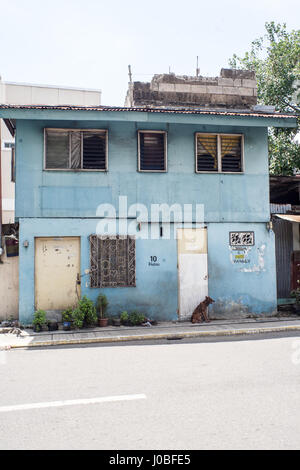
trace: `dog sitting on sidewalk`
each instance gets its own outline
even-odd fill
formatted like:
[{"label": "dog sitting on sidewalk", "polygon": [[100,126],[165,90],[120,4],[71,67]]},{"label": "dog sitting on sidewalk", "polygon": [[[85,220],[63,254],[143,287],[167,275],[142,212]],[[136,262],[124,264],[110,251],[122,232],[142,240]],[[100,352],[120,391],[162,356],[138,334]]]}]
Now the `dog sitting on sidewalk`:
[{"label": "dog sitting on sidewalk", "polygon": [[211,297],[207,296],[206,296],[204,301],[201,302],[195,309],[192,315],[191,320],[192,323],[199,323],[205,320],[206,322],[210,322],[209,318],[208,317],[208,307],[211,303],[215,302]]}]

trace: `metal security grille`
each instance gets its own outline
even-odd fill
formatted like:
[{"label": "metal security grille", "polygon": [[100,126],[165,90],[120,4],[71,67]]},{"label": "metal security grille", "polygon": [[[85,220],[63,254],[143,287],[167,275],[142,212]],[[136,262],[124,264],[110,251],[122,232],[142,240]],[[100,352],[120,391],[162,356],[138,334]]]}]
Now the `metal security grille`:
[{"label": "metal security grille", "polygon": [[140,157],[139,166],[140,171],[166,171],[166,153],[165,148],[166,134],[161,132],[139,132],[139,159]]},{"label": "metal security grille", "polygon": [[120,236],[110,237],[91,235],[90,240],[91,287],[134,287],[136,282],[135,277],[135,267],[136,263],[135,248],[135,239],[131,237]]}]

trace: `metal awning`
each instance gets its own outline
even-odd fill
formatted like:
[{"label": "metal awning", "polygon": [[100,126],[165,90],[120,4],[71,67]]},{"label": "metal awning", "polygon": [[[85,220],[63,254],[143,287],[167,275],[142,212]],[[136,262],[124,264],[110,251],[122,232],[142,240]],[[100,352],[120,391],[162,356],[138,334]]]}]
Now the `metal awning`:
[{"label": "metal awning", "polygon": [[300,223],[300,215],[283,214],[274,214],[275,216],[291,222],[293,222]]}]

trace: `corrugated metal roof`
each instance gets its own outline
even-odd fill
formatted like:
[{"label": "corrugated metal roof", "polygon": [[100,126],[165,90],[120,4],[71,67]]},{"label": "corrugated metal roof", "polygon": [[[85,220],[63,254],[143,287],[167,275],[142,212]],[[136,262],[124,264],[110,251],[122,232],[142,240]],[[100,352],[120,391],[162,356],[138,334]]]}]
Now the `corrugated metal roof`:
[{"label": "corrugated metal roof", "polygon": [[280,214],[273,214],[276,216],[280,218],[291,222],[295,222],[300,223],[300,215]]},{"label": "corrugated metal roof", "polygon": [[177,108],[169,107],[164,108],[146,107],[128,107],[102,106],[92,106],[58,105],[54,106],[46,105],[19,105],[1,104],[0,109],[25,109],[44,110],[80,111],[115,112],[136,112],[157,113],[180,114],[191,114],[214,115],[237,116],[271,118],[294,118],[298,116],[296,114],[278,113],[255,112],[251,110],[245,110],[241,111],[237,110],[221,110],[205,109]]}]

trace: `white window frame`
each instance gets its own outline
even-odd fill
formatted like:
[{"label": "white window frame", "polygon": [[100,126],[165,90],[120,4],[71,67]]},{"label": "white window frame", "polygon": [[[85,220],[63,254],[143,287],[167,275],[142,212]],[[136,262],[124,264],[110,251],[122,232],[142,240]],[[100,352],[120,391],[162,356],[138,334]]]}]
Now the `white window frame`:
[{"label": "white window frame", "polygon": [[[198,174],[233,174],[237,175],[244,174],[244,134],[236,133],[222,133],[200,132],[196,132],[195,135],[195,172]],[[197,171],[197,137],[200,135],[210,135],[217,136],[217,162],[218,166],[217,171]],[[221,136],[236,136],[241,137],[241,171],[237,172],[222,171],[221,150]]]},{"label": "white window frame", "polygon": [[[167,165],[168,161],[167,156],[167,131],[155,130],[150,129],[146,129],[144,130],[138,130],[138,140],[137,138],[138,144],[138,172],[153,173],[166,173],[168,170]],[[155,133],[164,134],[164,163],[165,169],[163,170],[145,170],[141,169],[140,158],[140,143],[141,145],[140,134],[142,134],[143,133]]]},{"label": "white window frame", "polygon": [[[79,172],[108,172],[108,129],[93,129],[71,128],[44,128],[44,156],[43,161],[44,159],[43,170],[46,171],[58,171]],[[101,133],[105,133],[105,137],[106,141],[105,150],[106,154],[105,159],[105,169],[94,169],[72,168],[46,168],[46,151],[47,153],[46,144],[46,131],[66,132],[70,132],[75,131],[81,133],[81,167],[82,165],[82,160],[83,154],[82,150],[83,142],[82,136],[83,132]],[[69,145],[69,166],[71,162],[71,145]],[[71,134],[69,134],[69,141],[70,143]]]}]

